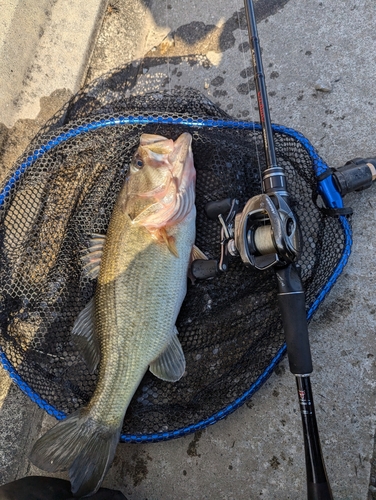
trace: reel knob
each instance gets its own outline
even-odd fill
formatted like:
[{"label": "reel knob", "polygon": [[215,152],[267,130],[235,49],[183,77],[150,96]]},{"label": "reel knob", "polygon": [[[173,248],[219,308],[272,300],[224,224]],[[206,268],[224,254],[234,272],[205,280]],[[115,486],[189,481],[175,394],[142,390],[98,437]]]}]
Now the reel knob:
[{"label": "reel knob", "polygon": [[205,206],[205,212],[207,216],[210,220],[217,220],[219,215],[223,215],[228,213],[231,209],[234,201],[230,198],[220,200],[212,201],[208,202]]},{"label": "reel knob", "polygon": [[212,278],[217,275],[219,271],[218,262],[215,260],[196,259],[192,262],[191,269],[191,273],[195,279],[203,280]]}]

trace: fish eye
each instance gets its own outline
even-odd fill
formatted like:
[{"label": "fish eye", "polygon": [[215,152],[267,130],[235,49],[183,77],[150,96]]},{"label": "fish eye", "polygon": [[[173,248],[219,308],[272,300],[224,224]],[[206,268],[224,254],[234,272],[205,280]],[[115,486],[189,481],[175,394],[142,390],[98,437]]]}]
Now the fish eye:
[{"label": "fish eye", "polygon": [[137,156],[136,154],[132,163],[132,167],[133,166],[135,170],[139,170],[143,168],[144,164],[144,163],[141,157],[137,154]]}]

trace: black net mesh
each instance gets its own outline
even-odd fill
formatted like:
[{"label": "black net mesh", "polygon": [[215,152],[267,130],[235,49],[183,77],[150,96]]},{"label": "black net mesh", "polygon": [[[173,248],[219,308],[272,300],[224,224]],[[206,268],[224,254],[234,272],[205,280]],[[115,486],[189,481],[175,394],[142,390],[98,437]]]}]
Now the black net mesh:
[{"label": "black net mesh", "polygon": [[[189,90],[167,94],[155,94],[119,99],[111,98],[109,88],[102,93],[110,98],[99,101],[88,93],[79,94],[69,106],[66,125],[61,125],[61,114],[44,129],[15,168],[16,175],[8,186],[1,209],[0,252],[0,345],[8,360],[22,379],[44,402],[59,411],[69,413],[88,402],[95,387],[97,374],[91,375],[72,341],[70,332],[77,316],[94,293],[95,283],[83,275],[80,257],[91,233],[105,233],[116,197],[143,132],[155,133],[176,139],[184,130],[193,135],[193,151],[197,173],[197,245],[211,258],[218,259],[220,254],[220,224],[205,217],[204,205],[209,201],[235,196],[243,204],[252,196],[260,193],[260,168],[264,163],[261,132],[239,129],[221,129],[152,123],[145,125],[113,125],[82,133],[62,142],[43,154],[17,179],[18,174],[30,155],[60,135],[90,121],[140,113],[152,116],[212,117],[226,119],[227,115],[199,93]],[[234,402],[265,372],[284,342],[276,295],[274,271],[258,272],[244,266],[238,258],[230,261],[230,270],[214,279],[190,284],[177,324],[187,363],[187,374],[176,384],[164,382],[147,373],[136,393],[126,415],[123,430],[125,434],[146,435],[176,430],[201,422]],[[326,216],[316,204],[316,181],[311,158],[299,141],[283,133],[275,133],[277,160],[286,170],[292,206],[300,221],[304,245],[300,263],[307,296],[307,310],[313,304],[341,257],[345,240],[344,231],[338,219]]]}]

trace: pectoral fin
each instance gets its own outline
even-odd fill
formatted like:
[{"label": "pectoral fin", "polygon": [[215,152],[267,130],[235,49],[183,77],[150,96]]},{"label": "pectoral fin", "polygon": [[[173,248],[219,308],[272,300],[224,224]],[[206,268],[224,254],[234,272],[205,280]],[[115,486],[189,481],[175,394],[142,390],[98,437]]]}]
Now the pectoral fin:
[{"label": "pectoral fin", "polygon": [[93,374],[100,360],[100,348],[98,340],[95,333],[94,317],[94,309],[95,305],[93,297],[88,303],[78,316],[72,330],[72,335],[75,343],[85,361],[90,372]]},{"label": "pectoral fin", "polygon": [[169,235],[166,230],[166,228],[162,227],[164,228],[157,229],[152,231],[151,233],[155,239],[156,238],[159,242],[166,244],[167,247],[170,251],[175,257],[179,257],[179,255],[177,250],[174,236]]},{"label": "pectoral fin", "polygon": [[185,357],[180,343],[177,336],[178,332],[175,326],[174,333],[170,341],[165,350],[161,353],[159,357],[151,363],[149,369],[155,376],[163,380],[174,382],[179,380],[183,375],[185,371]]}]

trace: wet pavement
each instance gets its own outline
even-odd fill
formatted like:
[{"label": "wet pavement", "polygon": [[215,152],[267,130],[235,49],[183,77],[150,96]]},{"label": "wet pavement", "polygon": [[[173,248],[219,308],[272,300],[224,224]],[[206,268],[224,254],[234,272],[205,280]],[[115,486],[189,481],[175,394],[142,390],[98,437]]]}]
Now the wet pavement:
[{"label": "wet pavement", "polygon": [[[374,140],[376,34],[373,29],[376,10],[373,0],[356,0],[344,3],[333,0],[257,0],[256,7],[272,121],[296,129],[307,137],[330,166],[339,167],[352,158],[376,155]],[[305,499],[305,472],[302,434],[294,380],[284,359],[271,377],[248,403],[224,420],[207,429],[174,441],[137,445],[121,444],[103,486],[121,490],[129,499],[226,498]],[[376,277],[372,260],[376,244],[374,225],[376,203],[374,185],[370,190],[346,196],[346,205],[353,207],[354,246],[348,266],[310,324],[314,371],[312,380],[324,455],[335,499],[366,500],[376,485],[371,469],[375,418],[375,350],[376,304],[374,296]],[[135,0],[131,2],[119,0],[109,2],[84,79],[88,83],[112,70],[142,58],[141,68],[127,93],[141,93],[152,90],[191,87],[199,90],[234,118],[258,121],[258,116],[243,5],[240,0],[228,1]],[[29,463],[26,455],[37,437],[55,421],[36,407],[14,386],[8,387],[6,376],[1,373],[0,429],[3,445],[0,450],[0,483],[40,472]],[[51,95],[44,95],[39,115],[1,129],[3,141],[3,172],[7,170],[35,132],[74,90],[61,86]]]}]

